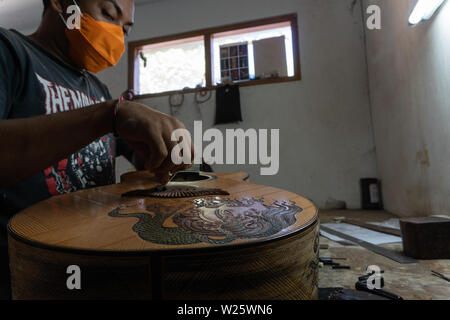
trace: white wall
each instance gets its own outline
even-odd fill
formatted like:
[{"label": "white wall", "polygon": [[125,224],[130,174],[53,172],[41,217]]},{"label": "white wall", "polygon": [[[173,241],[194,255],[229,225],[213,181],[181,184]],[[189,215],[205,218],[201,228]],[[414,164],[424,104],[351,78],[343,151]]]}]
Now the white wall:
[{"label": "white wall", "polygon": [[423,216],[435,214],[450,214],[450,128],[449,124],[450,114],[450,2],[446,5],[432,21],[413,27],[408,26],[408,17],[416,1],[412,0],[365,0],[366,2],[380,5],[382,12],[382,30],[367,32],[370,84],[377,152],[377,159],[380,176],[383,181],[385,206],[390,211],[403,216]]},{"label": "white wall", "polygon": [[0,27],[11,29],[15,29],[27,35],[33,33],[39,25],[41,20],[43,9],[43,5],[42,0],[0,0]]},{"label": "white wall", "polygon": [[[360,1],[346,0],[169,0],[151,4],[138,6],[136,12],[136,24],[129,41],[177,33],[297,12],[299,25],[302,81],[241,88],[241,94],[244,122],[238,126],[245,128],[280,128],[280,172],[277,176],[265,177],[259,175],[259,166],[215,166],[216,171],[230,171],[243,170],[250,173],[252,182],[280,187],[303,195],[313,200],[318,206],[323,207],[329,198],[345,200],[350,208],[358,208],[360,204],[359,178],[377,176],[374,145],[370,116]],[[187,95],[179,117],[191,129],[195,120],[204,120],[204,130],[212,126],[215,113],[215,103],[214,99],[198,109],[195,104],[193,95]],[[127,86],[127,57],[124,57],[116,68],[103,72],[100,77],[111,89],[113,95],[118,96]],[[169,113],[168,97],[149,99],[143,102],[164,112]],[[222,129],[237,126],[218,126]]]}]

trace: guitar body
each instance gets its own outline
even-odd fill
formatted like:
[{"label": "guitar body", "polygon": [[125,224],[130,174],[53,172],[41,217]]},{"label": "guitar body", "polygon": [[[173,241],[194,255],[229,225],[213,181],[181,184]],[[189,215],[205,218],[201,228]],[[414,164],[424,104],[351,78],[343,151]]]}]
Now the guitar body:
[{"label": "guitar body", "polygon": [[[9,249],[13,299],[118,299],[227,300],[232,299],[253,300],[318,299],[318,211],[312,202],[298,195],[275,188],[255,185],[245,181],[246,173],[203,175],[204,180],[173,183],[181,187],[192,186],[225,190],[230,195],[214,195],[173,198],[121,196],[131,191],[156,187],[157,183],[150,174],[142,172],[123,175],[121,184],[86,190],[53,198],[26,209],[12,218],[9,224]],[[80,289],[69,289],[76,285],[79,278]],[[76,265],[80,273],[69,268]]]}]

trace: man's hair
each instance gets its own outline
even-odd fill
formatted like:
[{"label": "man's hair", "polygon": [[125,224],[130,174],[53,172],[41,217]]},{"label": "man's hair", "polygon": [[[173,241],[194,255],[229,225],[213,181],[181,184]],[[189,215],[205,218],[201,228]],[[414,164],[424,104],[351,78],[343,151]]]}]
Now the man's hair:
[{"label": "man's hair", "polygon": [[44,10],[44,14],[50,5],[50,0],[43,0]]},{"label": "man's hair", "polygon": [[44,8],[44,12],[50,5],[50,0],[43,0]]}]

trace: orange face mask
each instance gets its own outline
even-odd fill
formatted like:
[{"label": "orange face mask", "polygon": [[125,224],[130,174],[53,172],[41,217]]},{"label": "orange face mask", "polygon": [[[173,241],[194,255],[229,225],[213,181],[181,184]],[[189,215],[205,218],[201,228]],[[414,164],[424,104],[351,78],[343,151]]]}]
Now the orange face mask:
[{"label": "orange face mask", "polygon": [[83,13],[81,19],[80,28],[66,29],[66,35],[69,41],[70,47],[70,57],[73,62],[80,67],[90,71],[90,72],[97,73],[105,69],[116,65],[119,61],[125,50],[124,37],[123,29],[119,26],[109,23],[96,20],[88,14]]}]

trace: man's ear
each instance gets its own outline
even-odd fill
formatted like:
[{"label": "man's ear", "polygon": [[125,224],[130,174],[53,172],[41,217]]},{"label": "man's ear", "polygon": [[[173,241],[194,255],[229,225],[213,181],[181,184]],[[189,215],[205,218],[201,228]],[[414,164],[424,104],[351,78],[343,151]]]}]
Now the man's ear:
[{"label": "man's ear", "polygon": [[[60,14],[64,14],[65,12],[65,11],[61,2],[64,2],[64,5],[66,1],[62,0],[50,0],[50,5],[51,9],[52,9],[56,12]],[[67,7],[66,5],[65,7]]]}]

